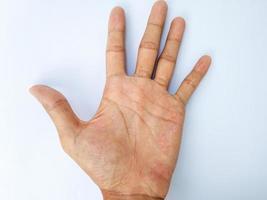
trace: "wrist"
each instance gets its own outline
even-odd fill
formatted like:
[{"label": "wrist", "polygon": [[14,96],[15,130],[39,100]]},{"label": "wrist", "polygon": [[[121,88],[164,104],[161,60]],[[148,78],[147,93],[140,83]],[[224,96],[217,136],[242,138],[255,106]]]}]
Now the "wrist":
[{"label": "wrist", "polygon": [[109,191],[105,190],[100,190],[102,191],[103,199],[106,200],[164,200],[164,198],[160,197],[155,197],[147,195],[141,194],[127,194],[116,192]]}]

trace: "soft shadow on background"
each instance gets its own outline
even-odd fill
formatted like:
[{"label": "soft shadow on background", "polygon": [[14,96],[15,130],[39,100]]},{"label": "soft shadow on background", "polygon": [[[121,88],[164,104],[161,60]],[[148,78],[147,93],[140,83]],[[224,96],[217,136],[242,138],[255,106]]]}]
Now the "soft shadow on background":
[{"label": "soft shadow on background", "polygon": [[[119,5],[126,9],[127,25],[127,54],[128,70],[130,74],[134,71],[137,48],[146,24],[152,0],[103,1],[39,0],[1,0],[0,5],[0,156],[0,199],[13,200],[33,200],[62,199],[66,200],[83,199],[102,199],[101,194],[89,177],[61,150],[55,128],[47,115],[35,99],[30,96],[27,90],[32,84],[42,83],[56,88],[65,94],[77,114],[83,119],[90,119],[96,110],[101,97],[105,79],[105,62],[104,58],[108,16],[112,6]],[[182,16],[186,19],[187,27],[170,89],[173,93],[200,55],[208,53],[213,57],[213,63],[209,72],[188,105],[181,152],[168,197],[169,200],[226,200],[267,200],[267,124],[267,78],[267,58],[266,54],[267,38],[267,2],[263,0],[215,0],[168,0],[169,10],[163,38],[166,39],[166,32],[172,18],[176,16]]]}]

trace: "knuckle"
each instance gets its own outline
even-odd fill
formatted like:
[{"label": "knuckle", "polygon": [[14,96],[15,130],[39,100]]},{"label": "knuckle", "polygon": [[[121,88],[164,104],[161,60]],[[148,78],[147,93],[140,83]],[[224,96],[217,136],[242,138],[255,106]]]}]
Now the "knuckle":
[{"label": "knuckle", "polygon": [[124,34],[125,30],[123,26],[123,28],[117,29],[113,29],[108,31],[109,36],[110,35],[115,34],[121,34],[119,35]]},{"label": "knuckle", "polygon": [[156,79],[155,79],[158,84],[164,87],[166,87],[168,84],[168,80],[165,79],[165,78],[158,76],[156,76]]},{"label": "knuckle", "polygon": [[63,106],[63,107],[67,104],[68,104],[67,100],[64,98],[62,98],[58,100],[53,103],[54,104],[50,106],[46,106],[46,109],[50,112],[52,112],[54,110]]},{"label": "knuckle", "polygon": [[159,59],[161,59],[165,60],[174,64],[176,63],[176,57],[168,54],[166,53],[162,53]]},{"label": "knuckle", "polygon": [[159,47],[159,46],[156,42],[144,40],[142,40],[140,44],[139,49],[143,49],[141,48],[145,49],[156,50],[157,51]]},{"label": "knuckle", "polygon": [[201,80],[202,76],[203,78],[203,73],[195,69],[194,69],[192,73],[192,77],[193,75],[194,79],[199,80]]},{"label": "knuckle", "polygon": [[110,52],[124,52],[124,50],[125,50],[123,45],[113,44],[114,45],[109,45],[109,46],[106,51],[107,53]]},{"label": "knuckle", "polygon": [[190,77],[188,77],[184,79],[184,83],[189,86],[190,86],[194,89],[196,89],[197,85],[198,85],[194,79]]},{"label": "knuckle", "polygon": [[173,43],[175,45],[179,46],[181,44],[182,38],[178,37],[174,37],[168,36],[167,41],[169,43]]},{"label": "knuckle", "polygon": [[[184,108],[186,104],[186,100],[183,94],[179,91],[174,95],[174,96],[179,103],[183,105],[179,107],[181,107]],[[185,112],[184,110],[183,112]]]},{"label": "knuckle", "polygon": [[158,23],[148,22],[147,26],[150,27],[155,27],[161,30],[163,27],[163,25]]},{"label": "knuckle", "polygon": [[137,66],[136,76],[141,77],[150,77],[151,76],[151,72],[147,69],[145,67],[139,66],[138,68]]}]

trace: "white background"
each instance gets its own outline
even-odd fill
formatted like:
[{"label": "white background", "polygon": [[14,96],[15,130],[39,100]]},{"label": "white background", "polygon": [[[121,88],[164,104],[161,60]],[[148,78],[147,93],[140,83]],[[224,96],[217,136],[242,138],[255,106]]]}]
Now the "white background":
[{"label": "white background", "polygon": [[[65,200],[102,199],[99,190],[81,169],[61,150],[55,128],[44,110],[27,91],[32,84],[41,83],[57,88],[66,95],[77,114],[83,119],[89,119],[95,112],[102,94],[105,77],[105,62],[104,58],[108,16],[112,6],[119,5],[125,8],[127,20],[127,46],[128,72],[133,73],[137,50],[153,0],[108,1],[70,0],[0,0],[0,150],[0,200]],[[213,57],[213,63],[209,72],[188,105],[181,152],[168,197],[171,200],[267,200],[267,194],[267,55],[267,0],[168,0],[169,10],[163,39],[171,19],[179,14],[187,20],[187,26],[170,92],[174,91],[200,55],[208,53]]]}]

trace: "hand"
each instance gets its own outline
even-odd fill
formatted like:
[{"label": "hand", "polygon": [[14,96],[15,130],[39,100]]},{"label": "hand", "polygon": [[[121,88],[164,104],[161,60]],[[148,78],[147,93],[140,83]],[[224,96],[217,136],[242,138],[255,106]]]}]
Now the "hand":
[{"label": "hand", "polygon": [[[158,1],[153,6],[144,35],[142,39],[138,53],[136,72],[130,76],[125,74],[125,57],[124,44],[125,22],[123,9],[117,7],[112,10],[109,21],[109,28],[107,50],[107,74],[106,83],[101,103],[94,117],[89,121],[82,121],[75,115],[65,97],[54,89],[40,85],[33,86],[30,91],[42,104],[52,119],[58,131],[63,148],[95,182],[100,188],[105,199],[162,199],[166,196],[177,159],[180,144],[185,112],[185,105],[207,71],[211,61],[210,57],[204,56],[199,60],[190,74],[186,77],[177,91],[174,95],[168,93],[167,88],[172,75],[185,26],[183,18],[175,18],[171,24],[164,50],[158,58],[157,57],[163,27],[168,7],[164,1]],[[152,75],[154,70],[156,74]]]}]

